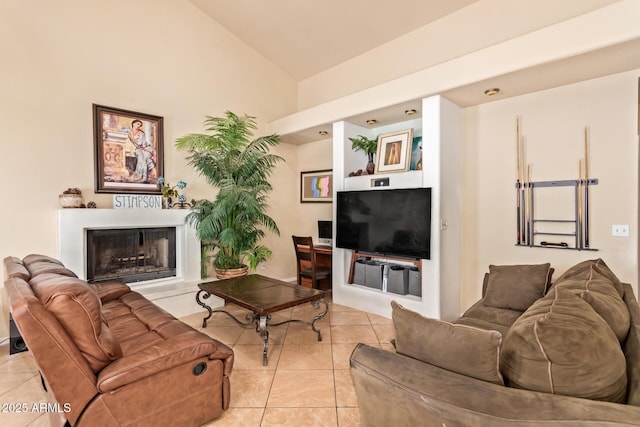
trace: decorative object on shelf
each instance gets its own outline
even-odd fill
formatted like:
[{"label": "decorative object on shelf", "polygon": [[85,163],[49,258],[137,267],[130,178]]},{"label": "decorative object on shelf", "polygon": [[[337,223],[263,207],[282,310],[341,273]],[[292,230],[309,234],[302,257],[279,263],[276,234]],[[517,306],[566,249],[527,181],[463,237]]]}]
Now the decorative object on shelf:
[{"label": "decorative object on shelf", "polygon": [[408,129],[403,131],[384,134],[378,136],[377,159],[377,165],[376,169],[378,173],[382,173],[406,171],[409,167],[410,145],[412,141],[413,129]]},{"label": "decorative object on shelf", "polygon": [[171,208],[172,200],[170,197],[162,197],[162,209],[169,209]]},{"label": "decorative object on shelf", "polygon": [[203,244],[203,261],[212,256],[214,267],[220,271],[216,274],[225,275],[224,271],[240,268],[247,274],[245,259],[250,269],[255,270],[260,262],[265,261],[271,257],[273,251],[258,242],[265,236],[265,229],[279,235],[277,224],[266,212],[268,195],[272,188],[268,180],[275,167],[283,158],[270,152],[271,148],[279,144],[279,136],[274,134],[251,139],[256,126],[255,118],[247,115],[239,116],[227,110],[224,117],[206,117],[205,126],[209,134],[190,134],[177,139],[176,147],[189,153],[187,160],[219,190],[214,201],[204,200],[197,201],[187,216],[187,222],[196,229],[197,236]]},{"label": "decorative object on shelf", "polygon": [[422,170],[422,136],[418,136],[413,138],[412,143],[411,155],[410,162],[410,170]]},{"label": "decorative object on shelf", "polygon": [[363,150],[368,157],[368,162],[365,169],[368,174],[374,174],[375,170],[374,155],[376,153],[378,144],[377,140],[368,138],[362,135],[358,135],[357,137],[348,139],[352,142],[352,149],[357,152],[358,151]]},{"label": "decorative object on shelf", "polygon": [[[163,208],[166,209],[178,208],[179,209],[188,209],[195,207],[196,203],[197,203],[195,199],[191,199],[191,201],[187,201],[186,196],[182,195],[177,196],[179,201],[173,202],[172,198],[167,198],[163,200]],[[166,202],[166,208],[164,204],[164,200],[168,201]]]},{"label": "decorative object on shelf", "polygon": [[89,201],[87,204],[87,208],[93,209],[97,208],[97,204],[93,201]]},{"label": "decorative object on shelf", "polygon": [[119,109],[93,104],[94,141],[95,159],[95,193],[115,193],[160,194],[161,190],[158,178],[164,174],[163,161],[163,117]]},{"label": "decorative object on shelf", "polygon": [[179,193],[178,190],[182,190],[187,187],[187,183],[183,181],[179,181],[176,185],[172,186],[171,184],[167,182],[163,176],[159,176],[157,181],[159,185],[161,185],[162,196],[169,198],[174,197],[178,197]]},{"label": "decorative object on shelf", "polygon": [[59,195],[59,202],[62,208],[79,208],[84,207],[83,201],[83,197],[80,189],[76,188],[68,188],[67,190],[63,191],[63,193]]},{"label": "decorative object on shelf", "polygon": [[332,170],[319,170],[315,171],[309,171],[301,172],[301,185],[300,202],[305,203],[313,202],[318,203],[329,203],[333,201],[333,175]]},{"label": "decorative object on shelf", "polygon": [[[158,177],[158,182],[161,186],[162,192],[162,208],[165,209],[178,208],[182,209],[191,208],[195,206],[196,201],[193,199],[188,203],[185,194],[180,194],[178,190],[182,190],[187,187],[187,183],[183,181],[178,181],[178,183],[173,186],[166,181],[163,176]],[[179,200],[176,202],[172,201],[175,197]]]},{"label": "decorative object on shelf", "polygon": [[[584,178],[583,175],[583,160],[578,160],[578,176],[576,180],[541,181],[537,182],[532,181],[531,173],[532,165],[525,165],[525,156],[524,139],[521,134],[520,117],[516,116],[516,245],[521,246],[581,250],[597,250],[590,247],[589,234],[589,187],[598,184],[598,180],[589,178],[588,127],[584,132]],[[572,218],[568,216],[561,219],[537,218],[534,212],[536,189],[573,187],[573,203],[567,205],[567,211],[571,212]],[[536,236],[545,236],[549,239],[570,238],[569,242],[565,241],[536,240]]]}]

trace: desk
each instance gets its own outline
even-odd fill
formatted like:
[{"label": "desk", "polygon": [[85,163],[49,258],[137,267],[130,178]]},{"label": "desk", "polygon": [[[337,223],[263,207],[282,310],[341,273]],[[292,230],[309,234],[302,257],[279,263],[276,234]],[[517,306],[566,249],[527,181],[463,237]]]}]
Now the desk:
[{"label": "desk", "polygon": [[[316,255],[316,266],[332,269],[332,249],[319,247],[314,246],[314,250]],[[302,278],[302,284],[303,286],[311,288],[311,280],[304,278]],[[309,268],[310,268],[310,264],[306,263]],[[330,285],[327,289],[331,289]],[[306,264],[303,261],[302,265]]]}]

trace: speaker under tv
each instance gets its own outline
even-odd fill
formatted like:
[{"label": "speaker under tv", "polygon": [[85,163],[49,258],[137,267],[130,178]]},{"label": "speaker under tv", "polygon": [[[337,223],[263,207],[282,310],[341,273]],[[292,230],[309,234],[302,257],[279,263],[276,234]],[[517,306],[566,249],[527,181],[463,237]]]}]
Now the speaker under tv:
[{"label": "speaker under tv", "polygon": [[413,259],[430,259],[431,209],[431,188],[412,188],[408,189],[379,189],[336,192],[336,247],[377,255],[394,256]]}]

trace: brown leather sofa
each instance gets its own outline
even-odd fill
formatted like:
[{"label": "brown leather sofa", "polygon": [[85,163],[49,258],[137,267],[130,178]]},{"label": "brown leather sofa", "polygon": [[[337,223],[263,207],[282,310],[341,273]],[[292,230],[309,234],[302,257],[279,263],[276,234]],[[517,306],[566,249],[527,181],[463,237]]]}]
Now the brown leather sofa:
[{"label": "brown leather sofa", "polygon": [[41,255],[29,255],[23,259],[8,257],[3,260],[7,279],[4,283],[13,318],[42,375],[43,384],[52,403],[57,402],[61,419],[54,420],[59,425],[67,423],[74,426],[150,426],[165,425],[196,426],[218,417],[229,407],[230,391],[229,377],[233,366],[233,351],[223,344],[181,322],[121,282],[88,284],[53,258]]},{"label": "brown leather sofa", "polygon": [[[396,353],[359,343],[352,354],[350,362],[363,426],[538,426],[640,426],[640,308],[630,285],[620,282],[601,260],[589,260],[572,267],[547,289],[551,272],[549,264],[536,266],[500,266],[492,269],[485,279],[483,298],[452,323],[424,317],[392,302],[396,344]],[[539,278],[534,281],[528,279],[534,274]]]}]

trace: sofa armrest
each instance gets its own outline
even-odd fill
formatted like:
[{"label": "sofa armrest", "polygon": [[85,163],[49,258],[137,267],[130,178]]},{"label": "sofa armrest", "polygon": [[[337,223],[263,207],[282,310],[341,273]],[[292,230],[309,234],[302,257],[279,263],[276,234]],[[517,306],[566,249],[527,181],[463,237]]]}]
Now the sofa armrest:
[{"label": "sofa armrest", "polygon": [[595,425],[640,425],[640,407],[621,404],[596,401],[511,388],[498,385],[464,376],[399,354],[358,343],[351,356],[351,372],[354,382],[363,426],[382,425],[476,425],[506,426],[539,424],[548,425],[579,426],[591,423]]},{"label": "sofa armrest", "polygon": [[223,360],[224,377],[228,377],[231,372],[233,363],[233,351],[223,344],[194,330],[188,333],[184,333],[170,338],[164,342],[154,345],[132,354],[126,355],[107,366],[98,374],[97,387],[100,392],[108,392],[125,385],[153,375],[159,372],[193,361],[199,358],[206,357],[210,360]]},{"label": "sofa armrest", "polygon": [[92,283],[90,286],[98,295],[102,303],[117,299],[126,294],[132,292],[129,286],[123,282],[119,281],[106,281],[104,282]]}]

